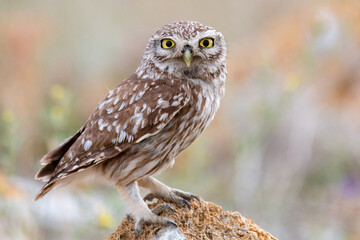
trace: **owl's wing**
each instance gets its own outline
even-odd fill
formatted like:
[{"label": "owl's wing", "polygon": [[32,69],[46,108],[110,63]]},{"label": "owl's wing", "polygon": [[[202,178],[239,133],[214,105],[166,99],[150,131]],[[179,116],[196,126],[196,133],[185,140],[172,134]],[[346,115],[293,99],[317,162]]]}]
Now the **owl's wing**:
[{"label": "owl's wing", "polygon": [[72,173],[80,171],[117,155],[131,146],[140,142],[147,138],[160,132],[189,100],[189,95],[186,89],[180,81],[170,80],[150,80],[138,79],[133,75],[109,93],[87,121],[81,134],[65,154],[57,166],[54,174],[50,181],[60,179],[65,177]]}]

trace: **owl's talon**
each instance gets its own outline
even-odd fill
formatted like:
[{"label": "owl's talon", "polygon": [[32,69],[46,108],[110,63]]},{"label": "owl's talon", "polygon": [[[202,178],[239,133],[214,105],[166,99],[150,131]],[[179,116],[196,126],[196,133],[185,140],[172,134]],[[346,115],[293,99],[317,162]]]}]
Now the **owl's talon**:
[{"label": "owl's talon", "polygon": [[173,214],[174,212],[174,210],[170,205],[166,204],[162,204],[158,205],[152,209],[152,212],[157,215],[159,215],[164,212],[168,210],[170,210]]},{"label": "owl's talon", "polygon": [[148,194],[144,197],[144,201],[151,201],[156,198],[159,199],[163,200],[165,202],[175,203],[178,207],[182,207],[186,205],[189,209],[191,209],[191,205],[190,205],[189,201],[194,198],[198,201],[201,202],[200,198],[194,194],[189,193],[181,191],[182,190],[168,188],[167,191],[155,192],[150,193]]},{"label": "owl's talon", "polygon": [[[148,219],[142,219],[138,221],[135,225],[135,237],[137,240],[139,236],[143,230],[143,225],[146,223],[155,224],[159,224],[163,226],[176,227],[177,227],[177,224],[173,221],[166,218],[163,218],[156,215],[152,215],[154,216]],[[160,204],[159,206],[161,206]]]},{"label": "owl's talon", "polygon": [[192,193],[191,198],[195,198],[200,204],[201,200],[200,199],[197,195],[193,194]]},{"label": "owl's talon", "polygon": [[191,209],[191,206],[189,202],[185,199],[183,199],[182,202],[186,205],[187,205],[188,208]]},{"label": "owl's talon", "polygon": [[138,239],[139,233],[143,230],[135,229],[135,230],[135,239]]},{"label": "owl's talon", "polygon": [[149,201],[150,203],[153,199],[158,198],[154,195],[156,194],[151,193],[147,194],[143,199],[145,201]]},{"label": "owl's talon", "polygon": [[174,227],[178,227],[176,223],[174,221],[167,219],[163,219],[165,220],[167,225]]}]

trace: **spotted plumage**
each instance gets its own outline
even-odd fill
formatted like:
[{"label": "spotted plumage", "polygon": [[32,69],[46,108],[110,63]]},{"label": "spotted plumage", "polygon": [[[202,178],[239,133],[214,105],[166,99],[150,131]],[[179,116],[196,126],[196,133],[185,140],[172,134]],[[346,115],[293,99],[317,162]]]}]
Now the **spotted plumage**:
[{"label": "spotted plumage", "polygon": [[[37,173],[36,178],[47,182],[35,199],[40,198],[57,185],[74,181],[89,175],[100,177],[114,184],[128,203],[136,220],[136,229],[139,231],[143,222],[153,222],[165,224],[169,224],[169,220],[165,220],[155,215],[149,210],[139,194],[138,185],[150,189],[152,195],[182,205],[194,195],[170,188],[150,176],[162,171],[173,164],[176,157],[193,142],[196,138],[210,123],[219,107],[220,101],[224,94],[224,86],[226,75],[226,47],[223,35],[210,27],[201,24],[197,22],[188,21],[169,24],[161,28],[150,38],[140,65],[134,74],[122,82],[114,89],[109,92],[78,132],[42,158],[41,162],[44,167]],[[199,44],[204,38],[207,46]],[[167,45],[162,44],[163,40],[170,41]]]}]

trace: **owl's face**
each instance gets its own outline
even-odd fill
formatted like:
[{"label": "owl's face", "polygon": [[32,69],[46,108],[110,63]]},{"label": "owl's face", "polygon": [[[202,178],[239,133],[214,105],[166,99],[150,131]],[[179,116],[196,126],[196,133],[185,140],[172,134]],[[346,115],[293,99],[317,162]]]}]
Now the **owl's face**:
[{"label": "owl's face", "polygon": [[155,71],[158,71],[179,77],[201,78],[205,73],[209,74],[217,72],[220,67],[224,67],[226,52],[226,46],[223,35],[212,28],[201,24],[197,22],[187,21],[189,22],[178,22],[166,25],[156,32],[150,39],[141,64],[139,68],[155,67]]}]

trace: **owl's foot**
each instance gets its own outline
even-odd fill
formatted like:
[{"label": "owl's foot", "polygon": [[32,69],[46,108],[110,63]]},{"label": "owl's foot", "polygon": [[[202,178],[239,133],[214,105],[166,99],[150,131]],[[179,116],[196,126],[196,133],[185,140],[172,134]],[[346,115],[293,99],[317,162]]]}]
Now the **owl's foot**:
[{"label": "owl's foot", "polygon": [[174,203],[179,207],[188,206],[190,209],[190,206],[189,201],[194,198],[200,202],[200,201],[199,197],[193,194],[169,187],[152,177],[146,177],[141,179],[140,180],[139,178],[138,183],[141,187],[149,189],[151,193],[145,196],[144,200],[151,201],[155,198],[160,199],[166,202],[173,203]]},{"label": "owl's foot", "polygon": [[177,189],[169,188],[169,190],[165,192],[158,192],[150,193],[144,197],[145,202],[146,201],[151,201],[155,198],[160,199],[166,202],[175,203],[178,207],[182,207],[186,205],[189,208],[191,208],[189,201],[194,198],[200,202],[200,201],[199,197],[191,193],[185,192]]},{"label": "owl's foot", "polygon": [[151,210],[154,214],[159,215],[164,212],[167,211],[172,211],[170,212],[174,213],[174,210],[170,205],[166,204],[160,204],[158,205]]},{"label": "owl's foot", "polygon": [[150,210],[146,204],[143,200],[139,192],[137,181],[127,185],[116,185],[120,193],[124,198],[127,202],[131,210],[131,216],[135,222],[135,233],[136,239],[143,230],[143,227],[145,223],[155,224],[159,224],[163,226],[168,226],[177,227],[176,223],[168,219],[158,216],[160,214],[165,211],[169,210],[174,212],[174,209],[170,206],[166,204],[160,204],[151,210]]},{"label": "owl's foot", "polygon": [[147,201],[151,201],[155,198],[163,200],[165,202],[175,203],[178,207],[188,206],[190,209],[190,205],[189,201],[194,198],[200,202],[200,201],[199,197],[194,194],[186,192],[173,188],[171,188],[167,186],[161,182],[152,177],[148,177],[138,180],[138,182],[141,187],[149,189],[151,193],[145,196],[144,200]]},{"label": "owl's foot", "polygon": [[170,211],[174,212],[174,209],[170,206],[166,204],[161,204],[152,209],[152,214],[146,217],[142,218],[138,221],[135,224],[135,236],[137,239],[139,235],[143,230],[143,228],[144,224],[148,223],[153,224],[159,224],[163,226],[176,227],[177,227],[177,224],[171,220],[159,216],[162,212],[170,210]]}]

